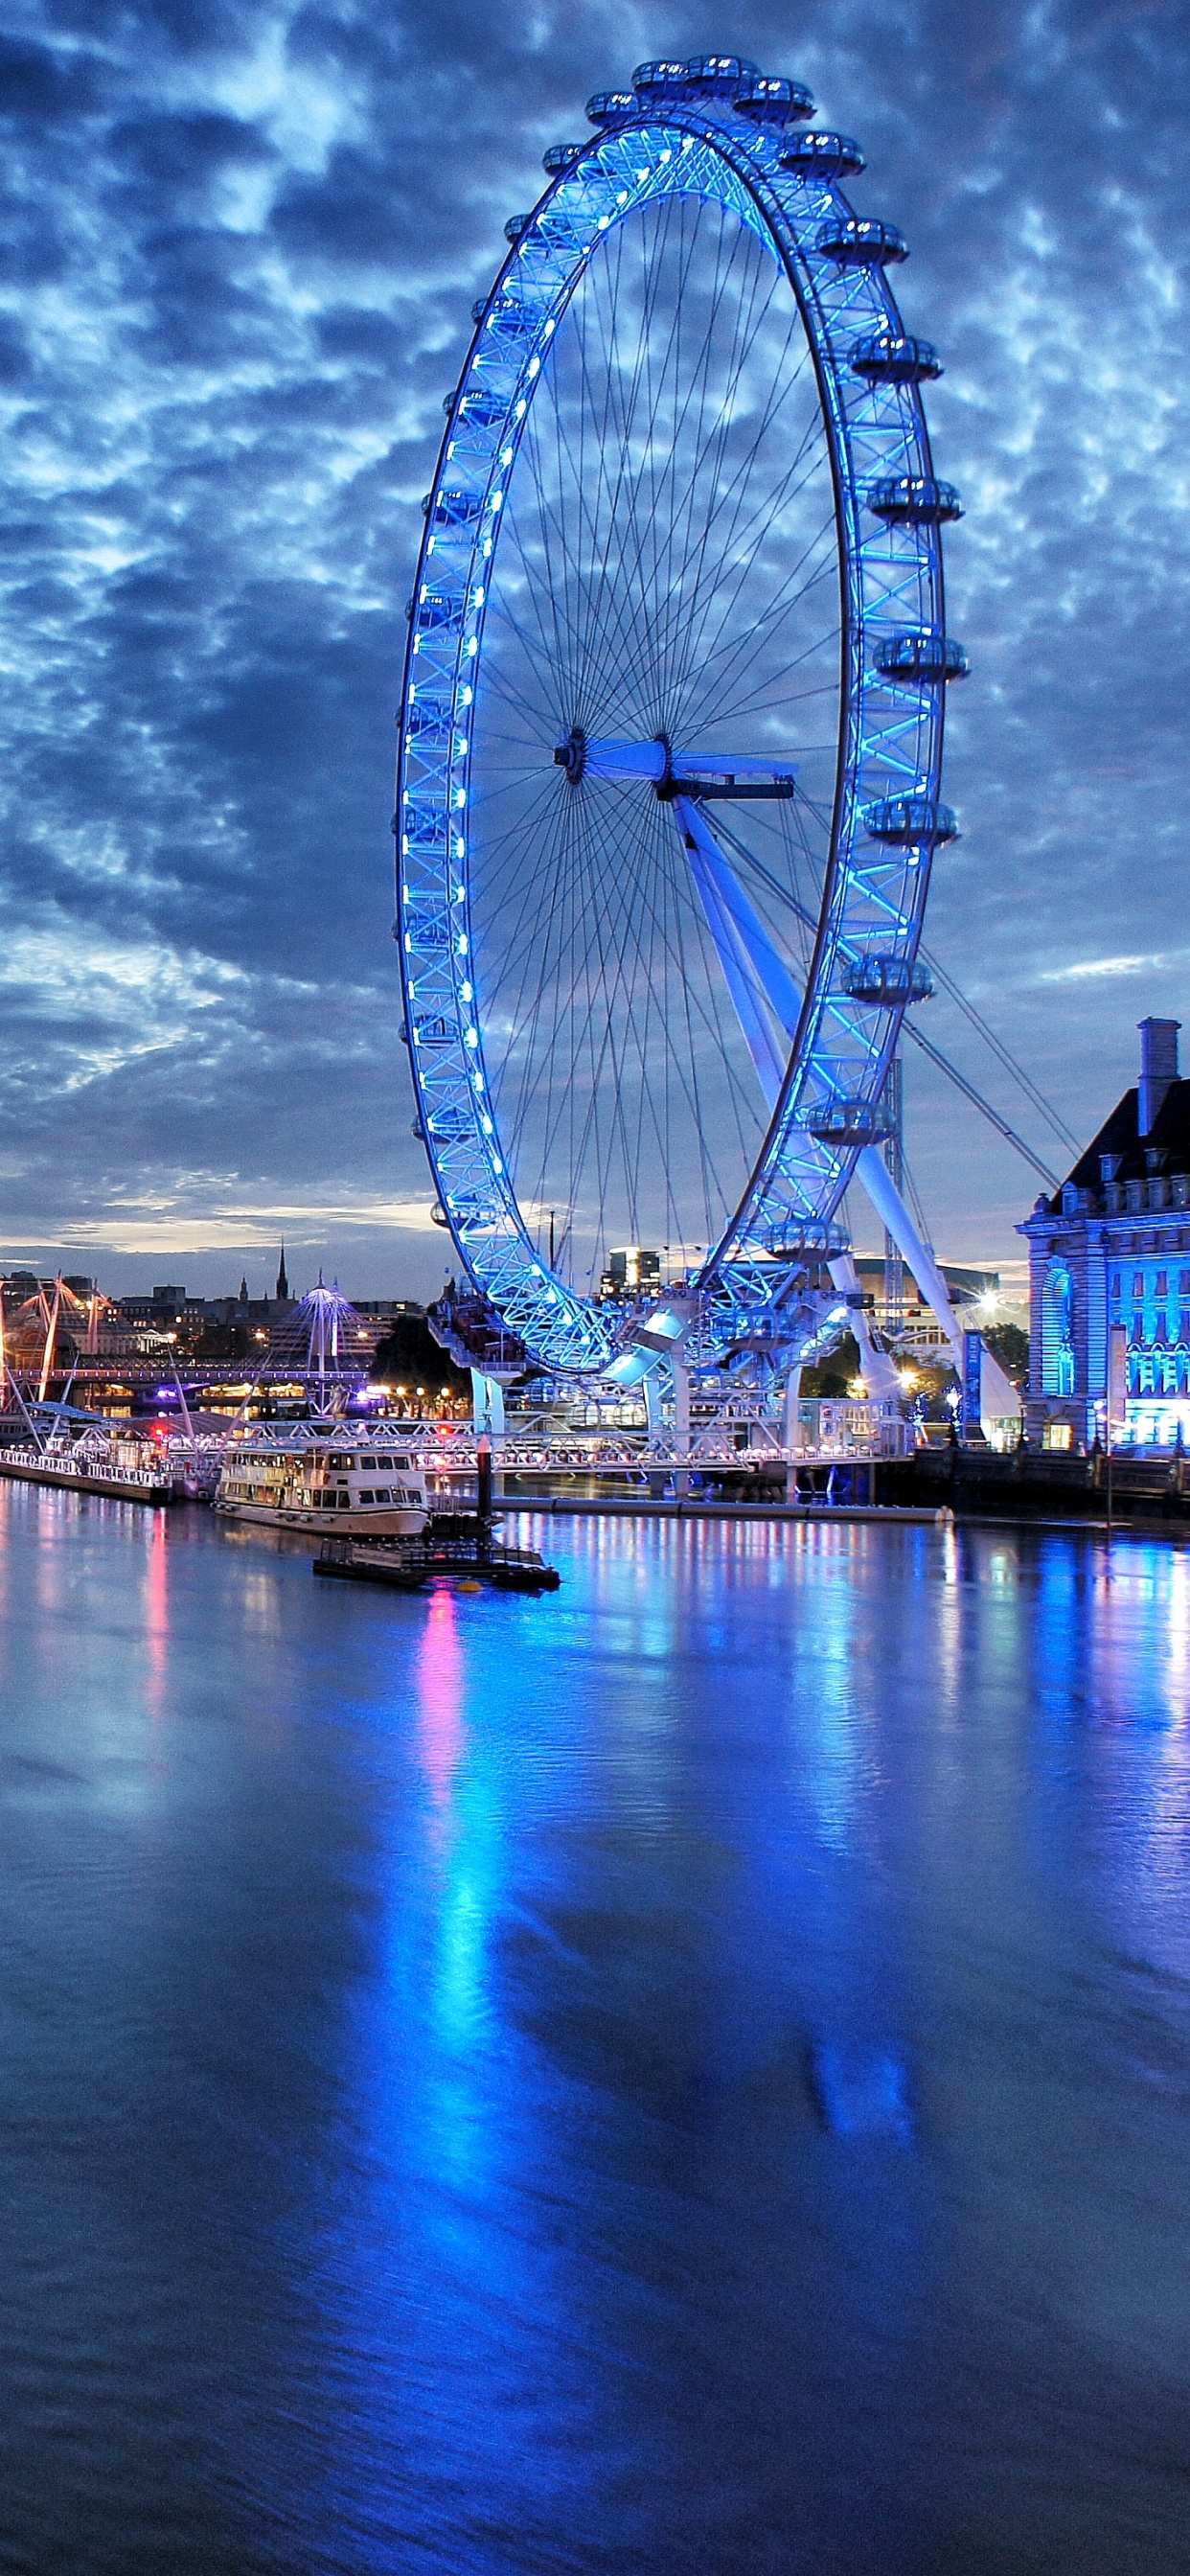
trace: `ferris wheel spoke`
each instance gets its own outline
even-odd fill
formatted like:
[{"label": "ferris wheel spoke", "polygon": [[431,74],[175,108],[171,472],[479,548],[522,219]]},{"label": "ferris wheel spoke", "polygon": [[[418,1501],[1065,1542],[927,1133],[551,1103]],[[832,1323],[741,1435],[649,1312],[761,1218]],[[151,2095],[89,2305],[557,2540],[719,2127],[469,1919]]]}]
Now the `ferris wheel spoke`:
[{"label": "ferris wheel spoke", "polygon": [[[539,866],[526,892],[516,940],[502,958],[499,982],[505,994],[508,1023],[504,1052],[506,1062],[520,1060],[531,1069],[534,1058],[538,1027],[552,993],[557,1008],[557,979],[562,973],[561,958],[568,932],[573,941],[573,925],[578,909],[572,894],[573,880],[584,864],[575,815],[563,811],[552,869]],[[522,1105],[509,1126],[506,1140],[511,1153],[516,1151],[521,1123],[531,1103],[528,1075],[522,1082]],[[523,945],[524,971],[515,986],[513,981],[520,941]],[[529,911],[529,898],[536,893],[536,910]]]},{"label": "ferris wheel spoke", "polygon": [[[753,309],[738,317],[735,362],[718,398],[715,418],[708,429],[705,424],[705,399],[701,407],[694,454],[684,493],[674,491],[667,561],[662,564],[661,596],[655,604],[666,620],[663,650],[671,657],[677,647],[678,660],[666,672],[670,690],[679,687],[683,660],[697,642],[699,586],[709,595],[713,577],[725,563],[732,540],[731,520],[712,557],[711,540],[724,513],[733,480],[737,490],[759,450],[756,435],[731,478],[724,474],[725,451],[734,421],[740,380],[751,349],[755,322]],[[673,579],[678,523],[684,539],[678,580]],[[773,293],[771,280],[763,312],[766,317]],[[699,495],[705,489],[709,503],[699,511]],[[700,520],[699,536],[693,535],[696,510]],[[758,283],[758,272],[753,272],[753,289]]]},{"label": "ferris wheel spoke", "polygon": [[[627,500],[627,525],[622,544],[622,572],[619,589],[631,612],[630,623],[638,640],[642,634],[642,617],[650,614],[655,631],[657,599],[649,603],[644,570],[651,549],[655,576],[659,560],[654,540],[657,523],[673,525],[675,514],[674,500],[654,473],[645,485],[639,475],[625,473],[623,469],[634,425],[632,413],[625,419],[621,439],[621,470],[617,492]],[[664,364],[651,383],[650,411],[640,430],[646,456],[654,460],[660,455],[665,460],[664,473],[672,479],[677,464],[682,417],[666,436],[660,436],[659,410],[667,390],[668,366]],[[680,334],[683,298],[675,297],[675,322],[664,355],[669,361]],[[622,617],[612,628],[610,640],[612,653],[621,653],[626,636]],[[608,343],[606,377],[609,386],[617,380],[614,348]],[[696,246],[692,227],[686,245],[687,261]],[[641,510],[640,494],[647,488],[650,507]],[[640,382],[639,369],[634,376],[634,398]],[[714,315],[712,309],[707,328],[707,344]],[[695,379],[704,387],[705,370]],[[604,443],[609,443],[609,433],[605,424]]]},{"label": "ferris wheel spoke", "polygon": [[[581,668],[584,687],[599,692],[601,679],[648,650],[647,607],[638,575],[646,534],[648,513],[641,516],[640,476],[629,469],[634,419],[644,376],[638,373],[633,382],[631,414],[621,433],[614,487],[601,467],[596,487],[587,547],[592,573],[585,586],[582,622]],[[619,526],[617,582],[610,594],[604,569],[617,521]],[[605,417],[599,446],[605,456],[611,444],[610,430]],[[636,437],[648,449],[649,416]],[[602,368],[606,390],[615,378],[611,363]],[[589,380],[591,364],[584,342],[584,377]],[[580,516],[586,507],[583,493],[578,494]],[[648,333],[640,335],[646,355],[649,347]],[[608,510],[601,520],[600,505],[606,496]],[[605,409],[610,398],[605,390]]]},{"label": "ferris wheel spoke", "polygon": [[[815,560],[820,550],[832,544],[834,529],[833,506],[808,540],[779,588],[755,619],[742,628],[735,616],[741,594],[753,576],[746,542],[736,579],[725,596],[716,603],[717,621],[711,633],[700,634],[697,667],[701,674],[716,673],[704,696],[721,688],[726,667],[755,660],[765,635],[790,624],[797,608],[803,610],[822,578],[835,576],[833,553],[820,563]],[[802,660],[838,636],[837,601],[832,597],[833,631],[811,637],[796,658]],[[811,482],[815,468],[811,465],[791,497],[796,498]],[[816,567],[807,574],[808,563]]]},{"label": "ferris wheel spoke", "polygon": [[[670,466],[672,485],[664,521],[669,533],[664,552],[657,559],[658,593],[653,602],[653,614],[663,619],[663,655],[668,649],[671,629],[681,636],[693,625],[698,578],[691,593],[688,577],[692,558],[702,571],[707,565],[709,542],[723,483],[723,456],[735,412],[739,381],[750,355],[756,325],[754,311],[758,272],[753,270],[751,308],[736,317],[734,362],[725,383],[719,387],[713,421],[707,426],[707,389],[705,369],[698,374],[699,414],[684,488],[677,485],[677,470],[681,447],[677,436],[672,443]],[[708,504],[702,511],[702,534],[696,546],[693,541],[693,522],[702,490],[708,493]],[[772,294],[771,280],[763,311],[766,315]],[[709,353],[706,340],[699,357]],[[672,686],[672,672],[667,672],[667,682]]]},{"label": "ferris wheel spoke", "polygon": [[[695,243],[695,229],[689,222],[686,201],[679,201],[678,207],[667,206],[656,236],[643,242],[642,325],[638,330],[638,359],[632,374],[632,406],[622,430],[616,493],[616,516],[622,528],[620,594],[632,606],[637,629],[648,612],[640,576],[645,548],[657,524],[657,509],[665,500],[655,478],[656,458],[673,453],[674,437],[659,439],[659,410],[680,346]],[[670,319],[654,364],[654,335],[648,325],[656,308],[665,261],[676,224],[681,246],[670,298]],[[610,343],[607,316],[600,313],[604,380],[609,401],[619,374],[617,363],[620,304],[617,299],[610,313]],[[648,473],[627,470],[633,434]],[[642,387],[647,388],[645,414],[637,426],[637,409]],[[622,630],[613,638],[613,651],[620,649]]]},{"label": "ferris wheel spoke", "polygon": [[[595,440],[594,477],[588,455],[588,426],[597,419],[596,388],[589,369],[586,344],[588,318],[586,289],[572,306],[579,360],[577,400],[557,384],[562,360],[555,346],[548,394],[552,390],[555,478],[548,500],[537,414],[528,441],[530,471],[533,477],[546,557],[555,549],[563,571],[567,632],[575,644],[566,666],[567,698],[573,702],[585,649],[582,565],[584,554],[597,545],[598,494],[605,468],[606,421]],[[564,433],[565,418],[578,414],[578,467],[572,470]],[[622,236],[616,235],[616,257],[622,255]]]},{"label": "ferris wheel spoke", "polygon": [[[792,571],[783,587],[783,596],[765,612],[770,623],[781,617],[787,618],[799,596],[797,581],[800,565]],[[731,650],[740,658],[755,648],[765,622],[765,615],[754,619],[744,634],[733,637]],[[735,592],[736,598],[752,572],[751,561],[746,557],[740,565]],[[730,594],[720,605],[718,634],[731,618],[733,598]],[[692,630],[696,624],[697,599],[689,603],[689,622]],[[707,581],[708,598],[713,596],[719,585]],[[821,540],[822,531],[806,548],[807,555]],[[655,648],[650,635],[647,649],[651,659]],[[763,522],[764,512],[757,510],[757,523]],[[833,527],[833,511],[825,526]],[[703,667],[704,657],[700,650],[699,667]],[[809,481],[809,471],[803,480]],[[688,712],[684,720],[689,725]]]},{"label": "ferris wheel spoke", "polygon": [[[670,1019],[672,992],[668,970],[675,961],[674,942],[651,899],[646,894],[646,909],[667,953],[659,978],[656,942],[637,956],[647,980],[644,1024],[629,984],[627,965],[631,947],[624,934],[640,886],[628,885],[619,915],[609,914],[601,947],[604,960],[609,946],[618,960],[616,980],[627,1007],[627,1033],[621,1050],[617,1053],[613,1033],[608,1040],[619,1066],[621,1089],[627,1093],[626,1069],[631,1057],[637,1064],[637,1153],[643,1150],[645,1124],[650,1126],[663,1166],[667,1163],[670,1147],[656,1104],[656,1074],[649,1034],[651,1020]],[[590,992],[586,1021],[578,1041],[578,1053],[588,1046],[597,1015],[615,1019],[622,996],[617,990],[610,1012],[606,1013],[598,978]],[[592,1116],[588,1126],[599,1126],[601,1070],[598,1055],[593,1060],[591,1083]],[[686,961],[679,949],[676,955],[681,990],[688,995],[691,985]],[[722,1028],[707,1017],[707,1036],[722,1051]],[[634,836],[638,846],[650,838],[648,826],[639,818]],[[607,1144],[601,1150],[605,1203],[607,1192]],[[693,1086],[698,1083],[696,1051],[690,1048]],[[647,889],[656,872],[646,866],[643,879]],[[726,1205],[727,1193],[719,1186],[720,1215]],[[623,1148],[625,1122],[621,1122],[618,1141]],[[671,1227],[677,1217],[676,1205],[671,1214]]]},{"label": "ferris wheel spoke", "polygon": [[[749,731],[772,716],[780,717],[782,740],[801,767],[814,747],[802,728],[825,707],[837,707],[840,630],[837,623],[825,626],[810,648],[782,664],[766,664],[763,677],[753,686],[730,686],[735,675],[746,670],[746,657],[733,647],[714,660],[708,655],[704,682],[689,709],[690,728],[699,735],[708,723],[733,741],[745,726]],[[797,730],[791,725],[795,709],[801,714]]]},{"label": "ferris wheel spoke", "polygon": [[[650,451],[662,455],[661,476],[642,530],[648,552],[648,578],[643,578],[643,550],[637,550],[636,569],[646,591],[648,624],[654,636],[660,700],[670,714],[669,630],[682,581],[676,558],[683,502],[680,474],[685,446],[692,450],[687,479],[688,493],[697,487],[700,457],[705,441],[705,424],[712,345],[723,292],[724,226],[719,217],[714,264],[701,336],[692,347],[682,348],[685,296],[678,300],[674,371],[686,380],[680,398],[663,375],[658,388],[650,430]],[[692,243],[698,232],[697,215],[689,226]],[[667,436],[659,436],[664,405]]]},{"label": "ferris wheel spoke", "polygon": [[[699,1016],[703,1024],[704,1038],[713,1048],[737,1100],[752,1106],[751,1094],[741,1085],[725,1041],[724,1024],[718,1008],[718,986],[706,976],[707,939],[698,906],[691,901],[684,868],[674,869],[675,854],[670,822],[655,805],[641,833],[654,857],[660,852],[662,864],[646,868],[635,892],[637,905],[643,907],[654,937],[645,961],[650,985],[669,1022],[668,968],[675,964],[685,980],[684,989],[688,997],[694,988],[700,991]],[[658,915],[653,889],[660,882],[674,897],[675,922],[680,924],[684,913],[698,933],[705,960],[696,988],[689,977],[686,960]],[[658,941],[661,946],[666,979],[664,989],[658,993],[653,961]],[[691,1045],[690,1066],[696,1074],[699,1049]],[[651,1086],[652,1074],[642,1065],[642,1084]],[[617,943],[623,951],[626,944],[621,935]],[[669,1072],[668,1051],[664,1067]]]}]

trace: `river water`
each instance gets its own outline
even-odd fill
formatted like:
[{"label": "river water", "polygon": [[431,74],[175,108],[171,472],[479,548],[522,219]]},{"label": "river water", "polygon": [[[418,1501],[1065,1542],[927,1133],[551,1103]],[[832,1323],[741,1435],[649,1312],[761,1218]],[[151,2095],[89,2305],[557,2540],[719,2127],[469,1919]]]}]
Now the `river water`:
[{"label": "river water", "polygon": [[323,2576],[323,2571],[597,2576],[1173,2576],[1190,2565],[1190,1559],[1160,1543],[976,1529],[535,1523],[565,1582],[554,1599],[406,1598],[312,1580],[309,1554],[212,1519],[0,1486],[0,2568],[48,2576]]}]

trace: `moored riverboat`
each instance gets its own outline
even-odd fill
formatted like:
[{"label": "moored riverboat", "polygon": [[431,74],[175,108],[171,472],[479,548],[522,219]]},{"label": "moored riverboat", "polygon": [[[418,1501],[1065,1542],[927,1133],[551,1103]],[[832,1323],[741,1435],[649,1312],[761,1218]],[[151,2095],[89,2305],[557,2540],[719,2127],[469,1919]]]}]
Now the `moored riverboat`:
[{"label": "moored riverboat", "polygon": [[159,1462],[137,1464],[70,1443],[39,1448],[10,1445],[0,1448],[0,1476],[44,1486],[161,1506],[178,1499],[178,1489],[170,1471]]},{"label": "moored riverboat", "polygon": [[429,1520],[426,1481],[415,1457],[382,1427],[303,1424],[278,1428],[256,1426],[228,1442],[215,1496],[215,1511],[230,1519],[297,1531],[371,1534],[377,1537],[417,1538]]}]

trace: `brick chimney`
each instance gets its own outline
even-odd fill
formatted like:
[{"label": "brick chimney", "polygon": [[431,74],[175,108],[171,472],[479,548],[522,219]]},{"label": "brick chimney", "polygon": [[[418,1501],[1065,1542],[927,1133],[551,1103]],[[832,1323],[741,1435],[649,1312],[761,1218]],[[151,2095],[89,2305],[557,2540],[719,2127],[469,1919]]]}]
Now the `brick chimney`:
[{"label": "brick chimney", "polygon": [[1149,1018],[1140,1023],[1141,1056],[1138,1107],[1138,1132],[1141,1139],[1151,1133],[1171,1084],[1179,1078],[1178,1053],[1178,1035],[1181,1024],[1173,1020]]}]

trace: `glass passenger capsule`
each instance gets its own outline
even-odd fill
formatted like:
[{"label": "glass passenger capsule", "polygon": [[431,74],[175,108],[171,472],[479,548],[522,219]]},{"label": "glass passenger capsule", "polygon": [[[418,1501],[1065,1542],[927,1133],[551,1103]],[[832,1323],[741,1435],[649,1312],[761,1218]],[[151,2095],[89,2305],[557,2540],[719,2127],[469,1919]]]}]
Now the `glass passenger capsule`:
[{"label": "glass passenger capsule", "polygon": [[875,669],[886,677],[914,682],[937,684],[968,676],[970,666],[966,652],[958,642],[930,630],[916,630],[880,638],[872,655]]},{"label": "glass passenger capsule", "polygon": [[444,408],[449,411],[457,398],[460,417],[480,427],[492,426],[502,419],[507,408],[507,398],[489,386],[477,385],[472,388],[463,390],[460,395],[447,398]]},{"label": "glass passenger capsule", "polygon": [[842,265],[883,265],[904,260],[908,255],[908,247],[898,227],[874,218],[833,218],[820,228],[817,237],[817,250]]},{"label": "glass passenger capsule", "polygon": [[548,176],[556,175],[572,167],[586,147],[576,143],[565,143],[549,147],[543,156],[543,168]]},{"label": "glass passenger capsule", "polygon": [[781,166],[800,175],[830,179],[861,173],[866,165],[860,146],[849,137],[828,131],[811,129],[793,136],[779,156]]},{"label": "glass passenger capsule", "polygon": [[759,66],[748,59],[729,55],[708,54],[691,57],[686,66],[687,87],[699,95],[727,98],[735,98],[742,80],[759,77]]},{"label": "glass passenger capsule", "polygon": [[930,998],[934,989],[932,978],[924,965],[893,954],[875,954],[852,961],[842,972],[842,989],[850,999],[885,1007],[910,1004]]},{"label": "glass passenger capsule", "polygon": [[642,99],[681,98],[689,88],[689,68],[686,60],[655,60],[639,65],[633,75],[633,106],[639,105]]},{"label": "glass passenger capsule", "polygon": [[870,382],[914,383],[936,379],[944,372],[937,350],[928,342],[885,329],[858,340],[852,347],[849,361],[852,372]]},{"label": "glass passenger capsule", "polygon": [[835,1147],[847,1148],[882,1142],[891,1132],[887,1116],[878,1103],[852,1099],[836,1099],[810,1113],[805,1122],[808,1133],[817,1140]]},{"label": "glass passenger capsule", "polygon": [[460,625],[462,618],[462,600],[459,595],[431,589],[424,584],[416,608],[419,625],[424,628],[437,629]]},{"label": "glass passenger capsule", "polygon": [[605,91],[595,93],[587,103],[586,112],[589,121],[596,125],[601,125],[614,122],[633,113],[639,103],[632,93]]},{"label": "glass passenger capsule", "polygon": [[427,707],[416,704],[408,711],[406,723],[406,738],[408,743],[433,748],[439,748],[448,744],[453,730],[449,706],[444,708],[431,702]]},{"label": "glass passenger capsule", "polygon": [[892,523],[936,524],[954,521],[962,516],[962,506],[956,487],[928,476],[882,477],[869,488],[868,503],[874,513]]},{"label": "glass passenger capsule", "polygon": [[807,118],[813,114],[815,103],[811,92],[803,85],[788,78],[755,74],[743,80],[735,93],[734,104],[738,110],[760,122],[787,123]]},{"label": "glass passenger capsule", "polygon": [[432,505],[432,524],[437,528],[463,528],[471,525],[481,516],[482,496],[457,489],[440,489],[436,497],[431,492],[423,501],[423,513],[430,514]]},{"label": "glass passenger capsule", "polygon": [[515,244],[532,224],[533,218],[531,212],[512,216],[508,218],[504,226],[504,235],[509,244]]},{"label": "glass passenger capsule", "polygon": [[883,799],[864,809],[863,818],[866,829],[872,838],[892,844],[942,843],[954,840],[958,834],[957,817],[951,808],[926,796],[910,795]]}]

